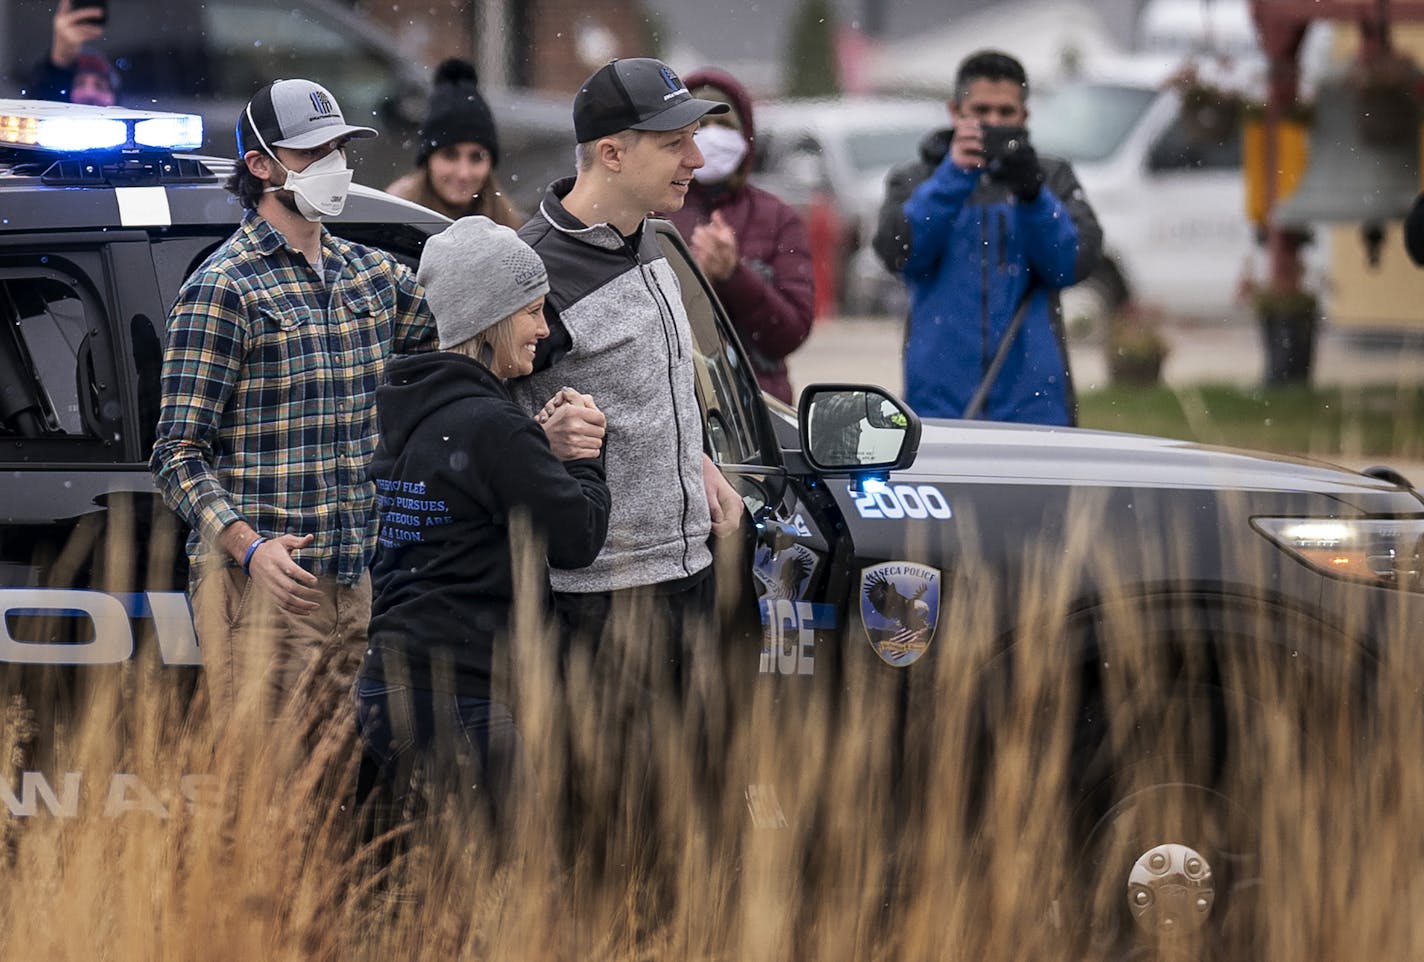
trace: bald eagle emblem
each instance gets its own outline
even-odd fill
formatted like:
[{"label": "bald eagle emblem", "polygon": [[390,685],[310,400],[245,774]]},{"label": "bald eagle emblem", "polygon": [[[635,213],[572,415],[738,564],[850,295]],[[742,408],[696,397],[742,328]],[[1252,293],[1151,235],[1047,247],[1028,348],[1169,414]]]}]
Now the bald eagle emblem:
[{"label": "bald eagle emblem", "polygon": [[753,571],[758,583],[758,591],[766,598],[799,600],[807,597],[809,584],[819,564],[819,560],[813,550],[804,545],[793,544],[776,551],[765,545],[759,547],[754,557]]},{"label": "bald eagle emblem", "polygon": [[939,616],[941,572],[937,568],[910,562],[888,562],[863,569],[861,576],[860,609],[863,623],[871,646],[882,660],[893,667],[907,667],[921,657],[932,640]]}]

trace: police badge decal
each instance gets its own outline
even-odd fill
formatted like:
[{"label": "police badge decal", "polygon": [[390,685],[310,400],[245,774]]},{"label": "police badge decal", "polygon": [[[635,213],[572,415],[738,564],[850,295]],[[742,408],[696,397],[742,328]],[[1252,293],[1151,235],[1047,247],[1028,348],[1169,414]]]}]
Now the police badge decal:
[{"label": "police badge decal", "polygon": [[908,667],[922,656],[933,638],[939,615],[941,570],[926,565],[904,561],[884,563],[861,569],[860,613],[871,647],[884,662],[893,667]]}]

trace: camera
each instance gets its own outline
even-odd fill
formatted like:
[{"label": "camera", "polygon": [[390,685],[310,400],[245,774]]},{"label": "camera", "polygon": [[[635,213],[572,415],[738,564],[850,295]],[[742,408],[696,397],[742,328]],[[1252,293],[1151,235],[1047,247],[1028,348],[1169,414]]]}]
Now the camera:
[{"label": "camera", "polygon": [[985,125],[981,127],[985,168],[991,178],[1000,176],[1005,169],[1012,169],[1012,160],[1029,147],[1028,131],[1025,127],[1016,125]]}]

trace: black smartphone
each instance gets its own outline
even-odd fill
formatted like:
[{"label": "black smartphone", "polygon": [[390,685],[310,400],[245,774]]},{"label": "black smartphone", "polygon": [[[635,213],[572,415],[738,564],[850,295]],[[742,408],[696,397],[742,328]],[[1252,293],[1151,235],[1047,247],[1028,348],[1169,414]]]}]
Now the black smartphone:
[{"label": "black smartphone", "polygon": [[71,10],[78,11],[93,8],[99,10],[99,16],[88,18],[89,22],[106,25],[108,14],[108,0],[71,0]]},{"label": "black smartphone", "polygon": [[1028,132],[1025,127],[1017,125],[981,125],[981,131],[985,161],[989,164],[999,161],[1028,145]]}]

